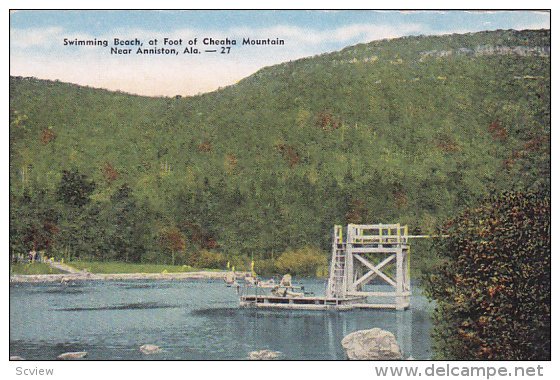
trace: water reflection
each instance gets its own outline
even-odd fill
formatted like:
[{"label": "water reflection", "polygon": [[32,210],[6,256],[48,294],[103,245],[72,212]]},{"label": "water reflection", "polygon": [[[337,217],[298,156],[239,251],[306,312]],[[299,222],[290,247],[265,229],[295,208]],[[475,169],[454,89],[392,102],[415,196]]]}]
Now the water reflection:
[{"label": "water reflection", "polygon": [[114,305],[107,306],[89,307],[75,307],[65,308],[51,309],[54,311],[75,311],[114,310],[120,310],[143,309],[147,309],[170,308],[176,308],[180,306],[176,305],[159,304],[155,302],[140,302],[138,303],[134,303]]},{"label": "water reflection", "polygon": [[[398,311],[362,310],[341,312],[331,311],[320,312],[316,311],[245,309],[214,309],[194,314],[206,318],[211,330],[218,331],[227,336],[231,335],[244,342],[249,343],[250,350],[267,349],[283,352],[286,359],[344,359],[344,353],[340,343],[344,336],[354,331],[376,327],[393,332],[405,356],[423,359],[429,358],[429,319],[423,317],[413,318],[415,311],[396,312]],[[417,324],[413,331],[413,323]]]}]

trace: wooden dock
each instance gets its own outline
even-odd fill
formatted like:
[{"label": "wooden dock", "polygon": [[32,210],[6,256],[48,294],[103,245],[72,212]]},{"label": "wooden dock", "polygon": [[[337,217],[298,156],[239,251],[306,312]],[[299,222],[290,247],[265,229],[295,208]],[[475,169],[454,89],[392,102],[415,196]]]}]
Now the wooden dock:
[{"label": "wooden dock", "polygon": [[240,306],[250,308],[286,309],[301,310],[350,310],[356,308],[356,305],[363,304],[366,302],[364,297],[327,298],[325,297],[283,297],[271,295],[242,295],[240,298]]},{"label": "wooden dock", "polygon": [[303,310],[335,310],[340,311],[358,309],[381,309],[385,310],[390,309],[397,310],[401,309],[394,303],[368,303],[366,297],[355,297],[349,296],[345,298],[309,297],[282,297],[266,295],[244,295],[240,297],[240,306],[246,308],[280,309]]}]

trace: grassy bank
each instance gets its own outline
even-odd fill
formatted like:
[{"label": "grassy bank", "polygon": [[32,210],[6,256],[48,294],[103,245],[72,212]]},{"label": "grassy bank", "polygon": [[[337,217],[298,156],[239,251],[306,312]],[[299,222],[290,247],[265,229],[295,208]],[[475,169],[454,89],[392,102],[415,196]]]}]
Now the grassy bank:
[{"label": "grassy bank", "polygon": [[86,270],[91,273],[107,274],[128,273],[160,273],[164,272],[169,273],[175,273],[199,271],[220,271],[217,269],[209,269],[195,268],[185,265],[181,266],[177,265],[151,264],[136,263],[114,262],[115,261],[107,262],[81,261],[73,261],[66,264],[80,270]]},{"label": "grassy bank", "polygon": [[57,274],[64,273],[59,270],[51,267],[45,263],[27,263],[29,264],[21,263],[12,264],[10,268],[11,274],[31,275],[48,274]]}]

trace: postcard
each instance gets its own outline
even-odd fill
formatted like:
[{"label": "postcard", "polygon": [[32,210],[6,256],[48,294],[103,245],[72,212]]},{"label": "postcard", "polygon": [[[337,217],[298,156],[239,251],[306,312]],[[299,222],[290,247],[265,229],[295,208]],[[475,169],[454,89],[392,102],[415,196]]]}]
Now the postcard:
[{"label": "postcard", "polygon": [[[551,361],[551,15],[549,10],[23,10],[10,10],[9,147],[9,361],[194,361],[275,360],[286,361],[409,360],[423,376],[472,376],[472,369],[454,360]],[[485,376],[539,375],[541,366],[515,372],[512,367],[486,367]],[[18,365],[18,375],[35,375],[51,367]],[[376,367],[376,377],[395,373],[387,367]]]}]

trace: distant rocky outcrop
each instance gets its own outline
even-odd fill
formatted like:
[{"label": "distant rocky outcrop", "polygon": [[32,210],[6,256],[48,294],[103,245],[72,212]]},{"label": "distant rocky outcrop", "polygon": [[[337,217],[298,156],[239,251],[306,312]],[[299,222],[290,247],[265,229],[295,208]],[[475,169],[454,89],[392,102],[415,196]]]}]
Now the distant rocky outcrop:
[{"label": "distant rocky outcrop", "polygon": [[266,350],[259,350],[257,351],[253,351],[248,354],[249,360],[274,360],[278,359],[281,353],[276,351]]},{"label": "distant rocky outcrop", "polygon": [[82,351],[80,352],[69,352],[61,354],[57,357],[57,359],[62,360],[71,360],[82,359],[87,356],[87,352],[86,351]]},{"label": "distant rocky outcrop", "polygon": [[453,55],[466,56],[473,56],[477,57],[481,56],[504,55],[525,56],[550,57],[550,46],[504,46],[484,45],[480,45],[473,48],[461,48],[453,50],[433,50],[420,52],[421,59],[428,57],[448,57]]},{"label": "distant rocky outcrop", "polygon": [[351,360],[402,360],[403,358],[400,348],[393,333],[377,328],[372,328],[374,329],[356,331],[348,335],[342,339],[341,343],[346,353],[347,358]]}]

